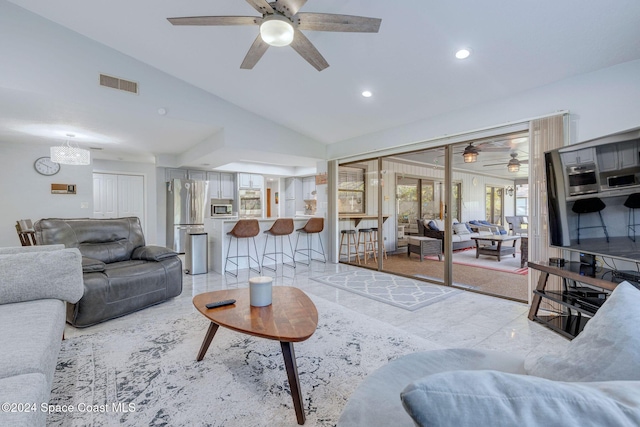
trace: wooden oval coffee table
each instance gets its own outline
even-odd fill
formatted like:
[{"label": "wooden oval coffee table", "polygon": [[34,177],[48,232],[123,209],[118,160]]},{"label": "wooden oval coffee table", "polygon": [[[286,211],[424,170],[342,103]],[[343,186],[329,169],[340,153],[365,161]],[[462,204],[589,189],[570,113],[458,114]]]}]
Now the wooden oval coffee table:
[{"label": "wooden oval coffee table", "polygon": [[[239,332],[263,338],[280,341],[298,423],[302,425],[305,421],[305,417],[293,343],[307,340],[317,329],[318,316],[316,307],[306,294],[296,287],[274,286],[272,296],[272,304],[265,307],[254,307],[250,305],[250,296],[248,288],[216,291],[200,294],[193,298],[193,303],[197,310],[211,321],[196,360],[201,361],[204,357],[217,331],[220,326]],[[211,302],[235,298],[236,304],[211,309],[207,309],[205,305]]]}]

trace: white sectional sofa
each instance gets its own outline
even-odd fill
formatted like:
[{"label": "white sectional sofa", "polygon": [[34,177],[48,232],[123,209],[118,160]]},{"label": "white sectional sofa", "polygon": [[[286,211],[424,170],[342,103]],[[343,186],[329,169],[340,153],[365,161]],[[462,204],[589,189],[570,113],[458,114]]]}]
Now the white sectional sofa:
[{"label": "white sectional sofa", "polygon": [[640,305],[640,289],[624,281],[615,290],[577,337],[560,354],[524,357],[479,349],[448,349],[409,354],[391,362],[369,375],[351,396],[338,422],[337,427],[445,427],[512,426],[545,427],[622,426],[635,427],[640,425]]},{"label": "white sectional sofa", "polygon": [[47,413],[41,406],[48,403],[65,324],[66,302],[76,303],[83,295],[83,283],[80,251],[76,249],[64,249],[63,245],[8,248],[0,248],[0,342],[2,346],[0,353],[0,402],[3,406],[0,412],[0,426],[25,427],[45,426]]},{"label": "white sectional sofa", "polygon": [[[453,224],[452,242],[453,250],[458,250],[475,247],[475,243],[471,237],[490,236],[501,232],[496,226],[477,225],[466,223],[461,223],[454,219]],[[444,220],[427,220],[417,219],[419,234],[421,236],[439,239],[444,243],[445,224]]]}]

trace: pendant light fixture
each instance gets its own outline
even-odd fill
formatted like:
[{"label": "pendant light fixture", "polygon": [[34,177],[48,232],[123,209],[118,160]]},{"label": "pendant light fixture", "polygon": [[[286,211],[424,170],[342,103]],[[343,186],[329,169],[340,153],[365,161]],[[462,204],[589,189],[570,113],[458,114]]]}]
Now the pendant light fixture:
[{"label": "pendant light fixture", "polygon": [[507,168],[509,172],[518,172],[520,168],[520,161],[515,157],[517,157],[517,153],[510,153],[511,157],[512,157],[509,161],[507,165]]},{"label": "pendant light fixture", "polygon": [[476,148],[470,143],[465,149],[463,153],[464,164],[465,163],[472,163],[477,161],[478,153],[478,149]]},{"label": "pendant light fixture", "polygon": [[[72,145],[70,139],[67,139],[66,144],[51,147],[50,152],[51,160],[56,163],[71,165],[90,165],[90,151],[85,149],[80,148],[77,144]],[[73,134],[67,134],[67,138],[72,138],[76,136]]]}]

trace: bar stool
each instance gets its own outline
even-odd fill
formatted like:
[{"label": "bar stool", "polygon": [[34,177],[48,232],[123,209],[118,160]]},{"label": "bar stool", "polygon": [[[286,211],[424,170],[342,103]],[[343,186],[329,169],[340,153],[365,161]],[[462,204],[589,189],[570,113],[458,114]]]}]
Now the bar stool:
[{"label": "bar stool", "polygon": [[[255,219],[240,219],[235,225],[231,231],[226,234],[229,236],[229,241],[225,263],[224,272],[237,277],[238,273],[238,258],[247,258],[249,269],[261,274],[255,238],[259,233],[260,230],[258,221]],[[239,255],[238,248],[240,243],[239,239],[247,239],[247,255]],[[231,241],[235,238],[236,240],[236,256],[230,256]],[[256,254],[255,259],[250,255],[249,239],[253,240],[254,249]],[[227,264],[229,262],[235,265],[235,275],[231,270],[227,270]],[[254,260],[258,266],[257,270],[251,267],[251,260]]]},{"label": "bar stool", "polygon": [[[634,243],[636,240],[636,234],[635,229],[640,223],[636,223],[635,216],[635,209],[640,208],[640,193],[634,193],[629,195],[623,205],[629,209],[628,232],[627,230],[628,236]],[[631,230],[633,233],[633,238],[630,234]]]},{"label": "bar stool", "polygon": [[377,257],[374,245],[372,233],[372,228],[363,228],[358,230],[357,244],[358,256],[358,260],[360,255],[360,248],[362,245],[362,252],[365,264],[367,263],[369,255],[373,255],[374,261],[378,262],[377,261]]},{"label": "bar stool", "polygon": [[[604,202],[599,197],[593,197],[595,198],[580,199],[576,201],[572,207],[572,211],[578,214],[577,239],[577,243],[580,244],[580,229],[597,228],[602,227],[607,240],[605,241],[609,242],[608,233],[602,217],[601,212],[606,206]],[[594,213],[598,213],[600,219],[601,225],[594,226],[580,227],[580,220],[581,214]]]},{"label": "bar stool", "polygon": [[[342,248],[346,246],[347,253],[346,254],[348,263],[351,261],[351,249],[353,246],[353,252],[356,257],[358,264],[360,260],[357,253],[356,230],[341,230],[340,248],[340,252],[339,256],[345,255]],[[344,241],[346,236],[346,244]]]},{"label": "bar stool", "polygon": [[[263,231],[266,236],[263,252],[262,263],[262,269],[268,269],[273,271],[277,271],[277,255],[280,254],[281,256],[283,266],[288,266],[296,269],[293,249],[291,242],[290,237],[294,230],[294,226],[293,219],[289,218],[280,218],[275,221],[269,230]],[[283,238],[284,236],[288,237],[291,255],[284,252]],[[274,237],[274,252],[267,252],[267,245],[270,236]],[[272,268],[264,264],[265,257],[266,258],[274,261],[274,267]],[[277,237],[280,237],[281,247],[281,251],[277,250]],[[290,263],[285,262],[285,257],[291,260]]]},{"label": "bar stool", "polygon": [[[322,262],[326,264],[326,257],[324,251],[320,234],[323,230],[324,222],[324,218],[315,218],[315,217],[308,220],[304,227],[296,230],[298,232],[296,241],[295,254],[299,253],[306,257],[308,262],[298,261],[305,265],[310,265],[312,260],[321,261],[319,258],[312,258],[312,252],[320,254],[323,256]],[[301,234],[306,234],[307,247],[305,248],[298,249],[299,238]],[[312,238],[314,234],[318,236],[321,251],[312,248]]]},{"label": "bar stool", "polygon": [[[375,250],[377,256],[378,253],[378,227],[373,227],[371,228],[373,235],[374,246]],[[384,259],[387,259],[386,245],[385,247],[384,243],[382,246]]]}]

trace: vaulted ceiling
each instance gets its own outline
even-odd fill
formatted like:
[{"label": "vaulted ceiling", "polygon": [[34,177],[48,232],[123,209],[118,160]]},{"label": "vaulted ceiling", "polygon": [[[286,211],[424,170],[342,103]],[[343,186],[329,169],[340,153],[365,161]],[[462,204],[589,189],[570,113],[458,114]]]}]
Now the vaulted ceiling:
[{"label": "vaulted ceiling", "polygon": [[[383,19],[378,34],[303,31],[331,66],[319,73],[290,48],[270,48],[252,70],[240,70],[241,62],[258,33],[258,26],[173,26],[165,18],[180,16],[219,15],[258,16],[256,10],[245,0],[188,0],[171,2],[150,0],[95,2],[80,0],[0,0],[0,9],[7,9],[11,3],[75,32],[74,37],[86,37],[148,65],[233,105],[299,134],[319,144],[333,144],[509,96],[573,76],[640,58],[640,1],[620,0],[613,2],[576,0],[490,1],[462,0],[453,2],[429,0],[406,0],[395,2],[376,0],[307,0],[302,11],[366,16]],[[175,141],[181,140],[181,150],[189,149],[224,128],[224,122],[172,118],[176,99],[158,100],[158,116],[167,116],[143,118],[97,100],[77,106],[72,99],[52,99],[35,91],[27,97],[0,82],[0,112],[23,124],[58,123],[62,127],[70,121],[94,130],[96,134],[113,137],[153,155],[176,152]],[[79,51],[77,57],[58,64],[64,68],[82,68],[86,57]],[[462,47],[472,50],[469,59],[457,60],[454,53]],[[0,52],[11,48],[11,38],[21,34],[3,35]],[[149,84],[144,77],[137,79],[142,95]],[[88,142],[109,151],[112,147],[97,140]],[[366,99],[360,94],[367,89],[374,95]],[[0,125],[0,137],[7,135],[7,127]],[[104,70],[119,77],[130,78],[113,70]],[[25,79],[29,77],[33,70],[25,70]],[[51,111],[69,111],[64,116]],[[5,61],[1,67],[12,67]]]}]

